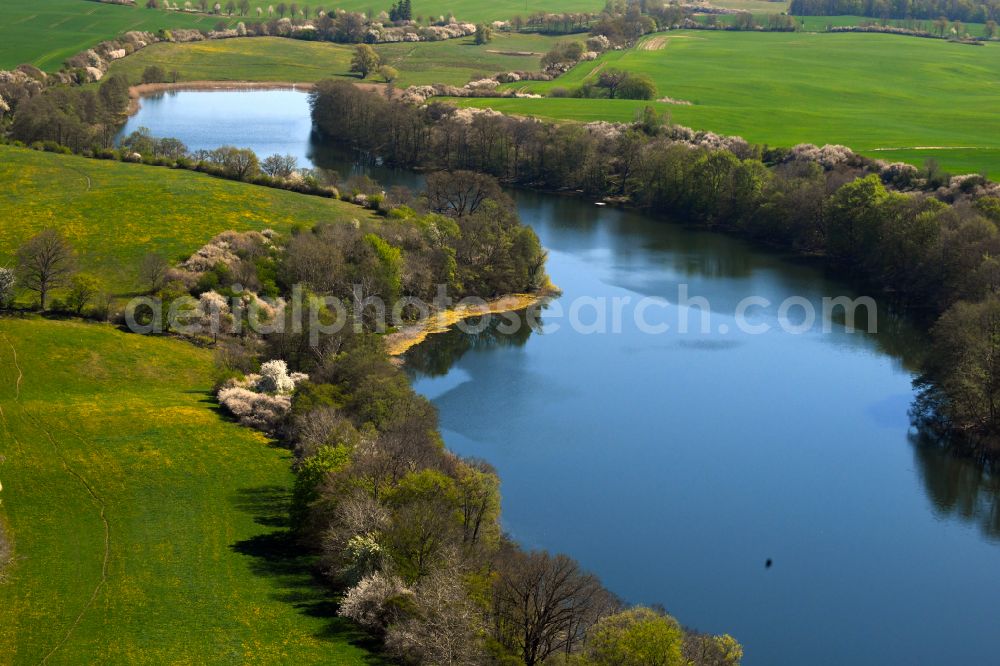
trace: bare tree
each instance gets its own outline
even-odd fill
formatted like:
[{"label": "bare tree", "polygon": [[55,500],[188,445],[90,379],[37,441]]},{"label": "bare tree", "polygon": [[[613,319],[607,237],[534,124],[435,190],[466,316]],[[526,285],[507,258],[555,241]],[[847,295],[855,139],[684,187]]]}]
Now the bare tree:
[{"label": "bare tree", "polygon": [[434,571],[422,580],[416,588],[415,603],[417,613],[390,626],[386,638],[386,646],[392,654],[406,660],[419,659],[419,663],[438,664],[447,664],[451,666],[475,666],[485,662],[481,636],[485,627],[481,611],[470,598],[462,583],[462,570],[443,569]]},{"label": "bare tree", "polygon": [[476,213],[487,200],[505,201],[506,195],[502,192],[496,179],[490,176],[470,171],[457,170],[449,172],[438,172],[428,175],[426,182],[428,205],[432,211],[446,214],[456,217],[462,217]]},{"label": "bare tree", "polygon": [[57,230],[50,228],[44,230],[23,244],[17,251],[17,275],[19,283],[25,288],[39,294],[41,310],[45,310],[48,296],[52,289],[64,286],[76,271],[76,260],[74,251]]},{"label": "bare tree", "polygon": [[582,570],[574,560],[562,554],[553,556],[544,551],[527,553],[510,546],[500,557],[498,577],[494,586],[493,603],[494,637],[509,649],[518,651],[527,666],[534,666],[556,652],[571,652],[579,646],[589,627],[602,616],[615,610],[618,603],[593,575]]},{"label": "bare tree", "polygon": [[142,283],[151,292],[156,292],[163,288],[165,284],[170,266],[166,259],[157,253],[148,253],[144,257],[141,263],[139,271],[139,276]]},{"label": "bare tree", "polygon": [[607,69],[599,73],[597,86],[608,90],[609,98],[614,99],[618,90],[628,78],[629,74],[623,70],[613,69]]},{"label": "bare tree", "polygon": [[264,159],[261,163],[261,170],[266,174],[275,178],[289,178],[295,170],[297,166],[297,158],[289,154],[284,155],[274,154]]}]

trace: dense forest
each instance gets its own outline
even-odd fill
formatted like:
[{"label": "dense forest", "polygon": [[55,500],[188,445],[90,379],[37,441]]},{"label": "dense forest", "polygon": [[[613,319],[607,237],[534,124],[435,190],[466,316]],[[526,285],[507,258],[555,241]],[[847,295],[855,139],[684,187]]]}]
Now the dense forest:
[{"label": "dense forest", "polygon": [[970,23],[983,23],[1000,19],[1000,4],[994,0],[791,0],[789,14],[803,16],[820,16],[857,15],[875,18],[900,19],[936,20],[942,17],[949,20]]},{"label": "dense forest", "polygon": [[994,458],[1000,423],[995,407],[1000,397],[1000,371],[992,362],[1000,251],[1000,194],[996,185],[977,175],[952,177],[930,165],[922,171],[905,164],[887,164],[858,156],[842,146],[773,148],[752,145],[737,137],[724,137],[675,126],[649,108],[632,124],[561,125],[437,103],[418,107],[366,93],[340,81],[320,83],[312,95],[314,125],[326,135],[397,165],[438,169],[461,169],[489,173],[510,184],[579,193],[623,202],[829,260],[830,264],[860,284],[883,294],[887,302],[932,320],[945,313],[934,330],[935,345],[928,357],[949,362],[928,362],[915,416],[942,435],[961,436],[969,453],[984,460]]}]

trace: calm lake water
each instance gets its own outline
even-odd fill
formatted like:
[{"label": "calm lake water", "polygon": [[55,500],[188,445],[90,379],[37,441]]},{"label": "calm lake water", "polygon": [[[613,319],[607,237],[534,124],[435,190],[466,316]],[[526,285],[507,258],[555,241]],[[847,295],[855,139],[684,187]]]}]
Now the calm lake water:
[{"label": "calm lake water", "polygon": [[[779,330],[778,304],[793,295],[818,305],[822,297],[852,294],[818,270],[732,239],[569,198],[517,192],[522,220],[533,226],[550,252],[548,271],[564,295],[541,312],[541,330],[502,334],[493,326],[477,334],[456,331],[431,338],[408,355],[415,387],[438,405],[445,439],[450,449],[494,463],[503,482],[505,528],[525,546],[566,552],[600,575],[609,588],[630,602],[661,603],[687,625],[706,631],[731,633],[746,646],[745,665],[997,663],[994,614],[1000,595],[1000,511],[998,483],[972,466],[920,444],[909,423],[913,359],[920,353],[921,336],[883,312],[877,335],[845,332],[840,324],[795,335]],[[286,152],[348,170],[311,141],[307,105],[301,92],[178,93],[146,101],[126,131],[146,125],[158,136],[176,136],[195,149],[230,143],[267,153]],[[567,314],[576,300],[659,297],[676,304],[679,284],[711,303],[709,334],[641,333],[629,305],[624,308],[620,333],[586,334],[572,330]],[[753,309],[749,323],[773,325],[766,335],[743,334],[734,318],[737,302],[749,296],[765,297],[773,306]],[[648,321],[678,323],[685,308],[658,305],[648,310]],[[413,175],[381,172],[382,183],[398,178],[412,186]],[[579,312],[581,322],[594,322],[593,306]]]}]

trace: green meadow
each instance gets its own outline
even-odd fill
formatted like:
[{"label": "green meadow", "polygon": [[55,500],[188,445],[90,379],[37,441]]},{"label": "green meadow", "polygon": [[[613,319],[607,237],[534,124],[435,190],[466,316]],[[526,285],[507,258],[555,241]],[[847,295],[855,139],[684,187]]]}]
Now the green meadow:
[{"label": "green meadow", "polygon": [[[606,2],[602,0],[496,0],[492,2],[483,2],[479,0],[412,0],[413,19],[435,20],[453,15],[457,20],[465,22],[488,22],[510,19],[517,15],[524,17],[540,12],[552,13],[575,12],[600,12]],[[395,0],[335,0],[331,2],[298,3],[300,8],[309,5],[313,7],[322,6],[329,10],[336,9],[378,15],[382,12],[388,12]],[[269,6],[276,7],[278,3],[267,0],[251,0],[251,20],[256,18],[256,8],[260,7],[264,12],[263,17],[267,18],[266,10]]]},{"label": "green meadow", "polygon": [[0,207],[0,265],[9,264],[19,244],[45,227],[59,228],[77,251],[81,268],[102,278],[116,294],[134,292],[139,264],[146,253],[156,251],[172,261],[188,255],[222,231],[273,229],[286,232],[298,223],[310,226],[320,221],[352,220],[367,213],[353,204],[215,178],[195,172],[53,154],[0,145],[0,181],[5,185]]},{"label": "green meadow", "polygon": [[354,48],[348,45],[294,40],[275,37],[256,37],[184,43],[161,43],[150,46],[130,56],[114,62],[108,74],[124,74],[133,83],[140,82],[143,71],[150,66],[161,66],[166,72],[178,71],[181,80],[314,82],[329,77],[347,74]]},{"label": "green meadow", "polygon": [[[846,15],[838,15],[836,16],[802,16],[796,17],[803,29],[807,31],[820,32],[826,30],[830,27],[853,26],[865,23],[874,23],[903,27],[909,27],[922,24],[924,29],[934,32],[933,20],[911,21],[895,19],[882,20],[869,17]],[[980,23],[967,23],[963,25],[971,36],[983,36],[985,25]]]},{"label": "green meadow", "polygon": [[497,33],[493,41],[484,45],[475,45],[471,38],[425,43],[404,43],[380,45],[377,49],[385,62],[400,70],[400,85],[418,85],[441,83],[461,86],[473,79],[492,75],[498,72],[519,70],[534,71],[541,69],[540,58],[555,45],[559,38],[535,34]]},{"label": "green meadow", "polygon": [[86,0],[3,0],[0,24],[0,69],[9,69],[23,63],[33,64],[47,71],[58,71],[65,59],[102,41],[131,30],[154,31],[164,28],[191,28],[210,30],[219,22],[220,17],[149,10],[142,7],[105,4]]},{"label": "green meadow", "polygon": [[127,334],[106,325],[27,318],[1,318],[0,327],[0,506],[14,542],[15,558],[7,584],[0,584],[0,659],[3,663],[260,664],[292,663],[361,664],[374,662],[354,628],[337,618],[327,595],[315,583],[309,558],[293,555],[284,521],[292,478],[289,453],[272,445],[266,438],[221,416],[211,398],[212,352],[180,341]]},{"label": "green meadow", "polygon": [[[655,80],[660,95],[691,104],[654,103],[677,123],[720,133],[740,135],[753,142],[787,146],[802,142],[843,144],[868,155],[920,164],[930,158],[955,173],[984,171],[995,177],[1000,176],[1000,116],[996,112],[1000,91],[1000,44],[973,46],[919,38],[872,34],[755,33],[689,31],[655,35],[643,41],[659,40],[661,48],[609,52],[594,62],[584,62],[556,81],[521,86],[543,94],[555,87],[571,88],[596,77],[601,68],[612,67],[648,75]],[[623,99],[461,99],[460,104],[492,107],[503,112],[577,121],[607,120],[629,121],[648,103]]]},{"label": "green meadow", "polygon": [[709,4],[721,7],[741,10],[757,14],[774,14],[783,13],[787,11],[789,4],[789,0],[717,0]]},{"label": "green meadow", "polygon": [[[350,63],[355,46],[264,37],[176,44],[172,43],[157,44],[112,64],[111,73],[123,73],[133,82],[138,82],[144,69],[152,65],[162,66],[166,71],[177,71],[183,80],[220,80],[312,82],[336,76],[349,76]],[[443,83],[462,86],[471,79],[509,70],[536,70],[540,68],[540,58],[557,40],[551,37],[531,34],[510,34],[502,33],[488,45],[475,45],[471,38],[438,42],[389,44],[376,46],[384,62],[398,69],[400,74],[397,85],[401,86]]]},{"label": "green meadow", "polygon": [[[273,2],[256,2],[247,17],[232,17],[148,9],[140,2],[135,6],[114,5],[85,0],[3,0],[3,19],[0,23],[0,69],[9,69],[23,63],[33,64],[47,71],[57,71],[66,58],[99,42],[130,30],[154,31],[165,28],[192,28],[210,31],[221,21],[231,24],[241,21],[267,20],[266,7],[278,5]],[[557,0],[548,2],[512,0],[484,3],[473,0],[419,0],[413,3],[414,15],[424,18],[453,14],[461,21],[474,22],[507,20],[519,14],[525,17],[536,12],[598,12],[605,4],[600,0]],[[363,0],[343,0],[326,8],[377,13],[388,10],[392,4],[390,0],[374,3]],[[259,19],[256,7],[262,7],[263,15]],[[313,3],[314,8],[325,3]]]}]

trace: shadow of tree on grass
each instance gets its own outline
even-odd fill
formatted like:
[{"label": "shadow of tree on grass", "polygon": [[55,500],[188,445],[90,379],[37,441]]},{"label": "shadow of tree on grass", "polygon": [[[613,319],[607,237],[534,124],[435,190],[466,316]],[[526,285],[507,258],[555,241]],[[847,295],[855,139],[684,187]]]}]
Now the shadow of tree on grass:
[{"label": "shadow of tree on grass", "polygon": [[332,642],[348,643],[374,653],[366,661],[373,664],[391,663],[379,654],[380,646],[378,641],[349,621],[338,616],[333,592],[320,576],[317,567],[317,557],[297,543],[289,527],[288,516],[291,492],[281,485],[240,489],[231,500],[236,508],[252,516],[259,525],[276,529],[236,543],[229,546],[236,552],[252,558],[251,568],[254,573],[271,581],[274,591],[271,598],[292,606],[303,615],[322,619],[324,628],[316,637]]}]

